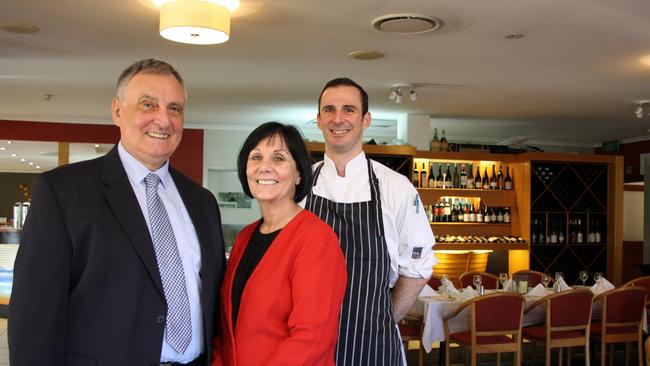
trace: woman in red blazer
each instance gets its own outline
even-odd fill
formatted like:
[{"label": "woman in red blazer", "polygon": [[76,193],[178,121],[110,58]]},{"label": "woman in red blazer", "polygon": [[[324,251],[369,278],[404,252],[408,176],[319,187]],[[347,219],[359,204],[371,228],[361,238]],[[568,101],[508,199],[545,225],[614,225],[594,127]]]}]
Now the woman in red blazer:
[{"label": "woman in red blazer", "polygon": [[262,215],[260,220],[249,225],[240,232],[234,244],[221,290],[221,333],[215,340],[215,350],[212,365],[240,366],[275,365],[333,365],[340,310],[346,286],[346,272],[345,261],[336,236],[330,227],[309,211],[304,210],[296,203],[303,199],[311,187],[312,172],[306,149],[299,131],[294,127],[269,121],[255,129],[244,143],[238,157],[238,174],[245,193],[258,201]]}]

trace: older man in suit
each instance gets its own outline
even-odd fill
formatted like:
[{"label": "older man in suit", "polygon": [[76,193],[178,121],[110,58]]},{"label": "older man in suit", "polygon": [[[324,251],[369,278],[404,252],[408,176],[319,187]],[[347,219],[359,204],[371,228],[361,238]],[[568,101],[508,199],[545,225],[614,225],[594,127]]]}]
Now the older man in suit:
[{"label": "older man in suit", "polygon": [[137,62],[122,73],[112,105],[112,119],[121,131],[121,142],[104,157],[58,168],[40,175],[33,185],[31,209],[26,221],[15,265],[14,284],[9,313],[9,343],[10,361],[13,366],[56,365],[208,365],[211,358],[211,343],[216,330],[217,294],[225,264],[219,209],[212,194],[169,166],[169,158],[181,142],[186,94],[182,79],[173,66],[161,61],[149,59]]}]

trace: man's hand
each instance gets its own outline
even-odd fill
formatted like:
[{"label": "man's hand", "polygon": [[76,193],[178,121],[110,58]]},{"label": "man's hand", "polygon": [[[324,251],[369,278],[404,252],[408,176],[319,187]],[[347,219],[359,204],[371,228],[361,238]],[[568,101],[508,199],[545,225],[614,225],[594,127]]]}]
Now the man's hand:
[{"label": "man's hand", "polygon": [[428,280],[428,278],[413,278],[400,276],[392,290],[392,298],[394,317],[395,322],[398,323],[407,313],[415,301],[418,295]]}]

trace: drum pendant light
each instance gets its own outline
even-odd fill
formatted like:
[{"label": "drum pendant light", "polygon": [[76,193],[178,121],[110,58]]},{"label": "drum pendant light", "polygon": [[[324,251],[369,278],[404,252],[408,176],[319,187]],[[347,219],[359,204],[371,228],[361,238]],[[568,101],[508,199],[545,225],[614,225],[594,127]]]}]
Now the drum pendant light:
[{"label": "drum pendant light", "polygon": [[160,23],[159,30],[162,37],[176,42],[201,45],[216,44],[227,42],[230,36],[230,21],[231,11],[239,7],[239,1],[232,1],[228,2],[212,0],[159,0],[154,2],[160,6]]}]

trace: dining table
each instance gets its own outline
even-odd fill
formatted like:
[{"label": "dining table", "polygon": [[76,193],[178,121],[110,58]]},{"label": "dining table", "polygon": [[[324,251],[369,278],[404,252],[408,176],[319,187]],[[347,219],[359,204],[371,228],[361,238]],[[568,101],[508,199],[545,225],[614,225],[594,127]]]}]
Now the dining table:
[{"label": "dining table", "polygon": [[[431,352],[434,343],[443,342],[445,338],[443,319],[454,312],[463,302],[469,300],[474,297],[451,296],[445,293],[438,292],[435,296],[426,296],[418,297],[416,301],[408,313],[421,316],[424,324],[422,335],[422,343],[423,347],[427,353]],[[468,306],[455,317],[449,321],[450,333],[470,330],[470,309]],[[546,319],[546,306],[538,306],[524,314],[522,327],[544,323]],[[545,288],[546,295],[538,296],[529,295],[529,294],[524,295],[525,301],[525,309],[527,309],[537,301],[548,295],[555,293],[551,288]],[[592,305],[592,319],[596,319],[600,318],[602,307],[602,302],[598,301]],[[486,294],[503,291],[504,290],[486,290]],[[645,313],[644,311],[644,328],[646,328]]]}]

